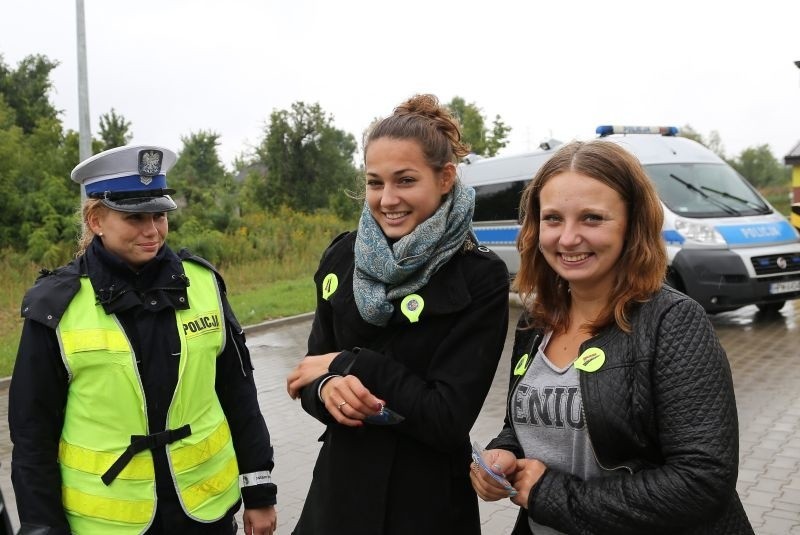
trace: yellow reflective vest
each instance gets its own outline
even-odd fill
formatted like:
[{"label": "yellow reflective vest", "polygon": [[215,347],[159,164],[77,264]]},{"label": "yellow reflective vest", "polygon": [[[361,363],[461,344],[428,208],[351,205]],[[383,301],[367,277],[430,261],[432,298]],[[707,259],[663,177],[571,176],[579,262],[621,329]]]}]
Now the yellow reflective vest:
[{"label": "yellow reflective vest", "polygon": [[[146,402],[132,347],[116,316],[106,314],[96,299],[89,279],[83,276],[80,289],[69,305],[57,328],[57,335],[70,380],[58,457],[62,481],[62,501],[71,530],[76,533],[142,533],[152,523],[156,501],[153,456],[149,449],[137,453],[108,486],[100,478],[130,445],[132,435],[149,435]],[[184,271],[192,283],[187,290],[190,308],[176,311],[176,321],[181,347],[177,386],[167,414],[167,429],[177,429],[189,424],[192,434],[167,446],[169,464],[183,509],[190,517],[202,522],[220,520],[239,498],[238,469],[229,428],[215,391],[216,359],[226,344],[225,323],[217,281],[213,272],[191,261],[183,261]]]}]

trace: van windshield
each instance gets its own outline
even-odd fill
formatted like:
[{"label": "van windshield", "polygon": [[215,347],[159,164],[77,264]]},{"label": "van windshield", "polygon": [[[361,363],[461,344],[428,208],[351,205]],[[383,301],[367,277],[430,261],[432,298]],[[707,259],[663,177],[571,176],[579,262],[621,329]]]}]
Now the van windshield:
[{"label": "van windshield", "polygon": [[662,164],[645,166],[650,177],[654,182],[662,201],[672,212],[689,217],[708,218],[752,215],[769,213],[771,210],[755,190],[730,166],[722,164]]}]

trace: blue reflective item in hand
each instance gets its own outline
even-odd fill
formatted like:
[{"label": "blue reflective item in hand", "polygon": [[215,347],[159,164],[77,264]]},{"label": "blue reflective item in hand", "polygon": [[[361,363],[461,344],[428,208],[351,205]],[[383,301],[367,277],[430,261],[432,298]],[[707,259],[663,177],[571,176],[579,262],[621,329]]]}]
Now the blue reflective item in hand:
[{"label": "blue reflective item in hand", "polygon": [[384,406],[382,406],[380,412],[374,415],[366,417],[363,421],[375,425],[390,425],[397,424],[403,421],[405,418],[399,414]]},{"label": "blue reflective item in hand", "polygon": [[472,443],[472,458],[476,465],[477,465],[505,488],[509,492],[509,496],[513,497],[517,495],[517,492],[514,488],[504,476],[497,473],[486,465],[482,457],[483,450],[474,440]]}]

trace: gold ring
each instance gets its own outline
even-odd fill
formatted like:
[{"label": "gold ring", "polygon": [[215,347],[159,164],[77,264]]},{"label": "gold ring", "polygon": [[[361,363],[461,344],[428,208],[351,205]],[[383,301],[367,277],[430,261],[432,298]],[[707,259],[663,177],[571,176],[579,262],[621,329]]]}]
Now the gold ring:
[{"label": "gold ring", "polygon": [[346,400],[341,402],[337,404],[337,409],[341,410],[344,405],[348,405],[347,404]]}]

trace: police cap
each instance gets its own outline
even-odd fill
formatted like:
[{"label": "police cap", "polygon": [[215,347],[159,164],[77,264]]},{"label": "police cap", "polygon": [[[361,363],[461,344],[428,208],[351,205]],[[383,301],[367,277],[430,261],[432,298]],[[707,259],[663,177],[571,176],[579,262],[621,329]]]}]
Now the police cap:
[{"label": "police cap", "polygon": [[174,164],[177,159],[176,154],[170,150],[162,147],[149,145],[136,145],[119,147],[102,152],[83,161],[74,168],[70,179],[84,186],[88,198],[96,198],[111,209],[124,212],[136,212],[145,213],[173,211],[178,207],[170,196],[175,190],[167,188],[166,173]]}]

